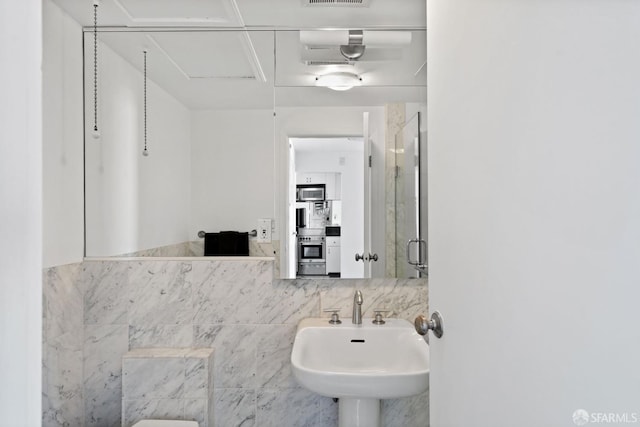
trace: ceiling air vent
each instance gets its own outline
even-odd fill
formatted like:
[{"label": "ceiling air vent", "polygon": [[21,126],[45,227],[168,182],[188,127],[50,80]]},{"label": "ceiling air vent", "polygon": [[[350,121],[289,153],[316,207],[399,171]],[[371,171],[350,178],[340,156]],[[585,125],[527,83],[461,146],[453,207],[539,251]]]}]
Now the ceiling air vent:
[{"label": "ceiling air vent", "polygon": [[301,0],[303,6],[321,6],[330,7],[339,6],[362,7],[368,7],[371,0]]},{"label": "ceiling air vent", "polygon": [[310,66],[316,66],[337,65],[354,65],[354,63],[347,60],[346,59],[342,60],[338,59],[339,60],[308,60],[304,61],[305,65]]}]

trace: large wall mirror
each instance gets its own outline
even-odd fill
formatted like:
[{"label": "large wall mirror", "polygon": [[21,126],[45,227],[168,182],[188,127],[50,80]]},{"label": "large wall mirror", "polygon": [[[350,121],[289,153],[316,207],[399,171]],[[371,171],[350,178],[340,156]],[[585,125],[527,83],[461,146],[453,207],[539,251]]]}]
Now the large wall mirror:
[{"label": "large wall mirror", "polygon": [[[88,28],[84,35],[85,57],[85,169],[86,257],[137,256],[204,256],[204,240],[199,231],[214,235],[229,231],[247,235],[250,256],[276,256],[279,277],[421,277],[425,269],[405,268],[408,240],[426,238],[426,131],[423,127],[426,101],[426,39],[425,30],[329,31],[304,30],[205,30],[176,28],[162,31],[101,29],[97,34],[97,53],[94,57],[94,34]],[[410,258],[427,262],[420,243],[408,246]],[[355,45],[368,36],[371,41],[364,49]]]}]

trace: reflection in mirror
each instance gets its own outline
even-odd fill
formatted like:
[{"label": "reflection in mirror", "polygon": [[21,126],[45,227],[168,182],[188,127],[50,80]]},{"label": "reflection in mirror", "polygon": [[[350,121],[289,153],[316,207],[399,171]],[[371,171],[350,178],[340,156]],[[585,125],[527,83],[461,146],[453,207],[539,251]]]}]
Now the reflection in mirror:
[{"label": "reflection in mirror", "polygon": [[[275,169],[281,174],[280,181],[286,183],[284,194],[289,196],[280,202],[287,238],[282,246],[282,277],[300,277],[322,275],[338,275],[342,277],[394,277],[403,269],[396,266],[397,252],[395,205],[395,133],[405,126],[405,120],[424,108],[426,77],[422,69],[426,52],[424,31],[392,32],[410,44],[369,46],[357,61],[346,60],[338,46],[318,44],[305,45],[302,41],[305,37],[299,31],[277,31],[276,36],[276,146],[281,148],[277,158],[283,163]],[[338,173],[342,176],[361,170],[362,188],[357,200],[346,200],[344,194],[341,200],[343,219],[340,229],[339,270],[332,269],[329,243],[335,243],[321,226],[300,228],[295,219],[300,208],[315,212],[315,205],[304,206],[294,197],[301,173],[317,176],[315,182],[301,184],[327,184],[319,179]],[[301,252],[305,239],[324,233],[326,240],[324,266],[310,272]],[[334,73],[349,73],[362,79],[362,85],[347,91],[333,91],[324,87],[316,87],[317,77]],[[298,141],[305,139],[314,145],[315,166],[304,157],[304,165],[298,164],[299,150],[291,150],[293,137]],[[354,146],[360,137],[365,141],[358,157],[349,157],[356,149],[338,151],[333,148],[336,138],[350,140]],[[358,212],[349,224],[345,212],[351,203],[354,207],[350,212]],[[343,190],[349,181],[342,179],[341,184]],[[401,261],[406,264],[404,248]],[[405,245],[406,232],[400,237]],[[417,277],[415,273],[400,277]],[[414,229],[418,216],[414,215]]]},{"label": "reflection in mirror", "polygon": [[[273,32],[269,31],[116,31],[99,33],[98,113],[101,130],[101,140],[86,139],[86,256],[155,255],[203,255],[203,241],[196,236],[198,231],[237,230],[247,232],[257,228],[257,218],[273,218]],[[148,48],[148,157],[143,157],[143,97],[142,52]],[[92,79],[86,78],[86,117],[93,117]],[[87,34],[85,58],[93,59],[92,34]],[[86,61],[85,76],[92,76],[92,61]]]},{"label": "reflection in mirror", "polygon": [[[396,253],[395,184],[390,174],[395,166],[395,135],[409,117],[422,110],[426,102],[425,31],[411,31],[411,43],[399,46],[368,47],[359,60],[335,63],[340,50],[332,46],[305,46],[298,31],[103,31],[99,33],[98,114],[102,137],[93,141],[87,125],[85,177],[86,197],[86,256],[203,256],[205,242],[197,236],[200,230],[215,234],[223,231],[249,232],[270,225],[271,238],[261,242],[262,233],[248,237],[250,256],[276,256],[281,277],[298,277],[296,214],[296,169],[289,149],[293,138],[344,138],[363,141],[359,167],[363,170],[362,217],[355,221],[363,240],[352,244],[345,239],[356,230],[341,223],[340,264],[339,277],[394,277]],[[316,78],[327,72],[348,72],[360,76],[362,86],[340,92],[316,86]],[[143,157],[143,50],[148,49],[148,157]],[[332,170],[306,164],[306,172],[341,174],[340,190],[352,165],[347,155],[338,155]],[[93,80],[86,77],[86,119],[93,118]],[[92,34],[86,33],[85,58],[93,59]],[[378,256],[378,261],[355,261],[355,254]],[[85,76],[92,76],[93,61],[85,62]],[[358,266],[359,272],[349,273],[348,262]]]},{"label": "reflection in mirror", "polygon": [[395,234],[388,238],[395,239],[395,263],[390,262],[395,268],[395,276],[399,278],[422,277],[427,275],[427,209],[426,190],[427,186],[426,129],[422,129],[422,112],[417,112],[410,117],[405,124],[395,135],[395,203]]}]

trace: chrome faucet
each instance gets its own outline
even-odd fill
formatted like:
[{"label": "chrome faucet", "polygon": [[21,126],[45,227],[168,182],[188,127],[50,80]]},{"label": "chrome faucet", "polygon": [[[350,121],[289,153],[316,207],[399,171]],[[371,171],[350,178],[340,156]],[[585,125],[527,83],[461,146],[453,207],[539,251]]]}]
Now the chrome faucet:
[{"label": "chrome faucet", "polygon": [[362,294],[360,290],[356,290],[354,297],[353,306],[352,323],[358,325],[362,324],[362,309],[361,307],[363,302],[363,298]]}]

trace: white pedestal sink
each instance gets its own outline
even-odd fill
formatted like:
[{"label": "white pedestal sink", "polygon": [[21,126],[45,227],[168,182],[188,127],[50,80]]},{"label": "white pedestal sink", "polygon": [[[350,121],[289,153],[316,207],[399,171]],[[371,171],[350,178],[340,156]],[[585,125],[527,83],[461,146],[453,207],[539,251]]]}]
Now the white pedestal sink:
[{"label": "white pedestal sink", "polygon": [[349,319],[338,325],[332,325],[327,318],[306,318],[299,323],[291,355],[293,375],[299,383],[309,390],[325,396],[339,398],[339,427],[374,427],[380,425],[380,400],[412,396],[423,392],[428,388],[429,366],[428,346],[423,337],[417,334],[413,325],[404,319],[385,319],[386,323],[382,325],[373,324],[371,318],[364,318],[361,325],[353,325]]}]

